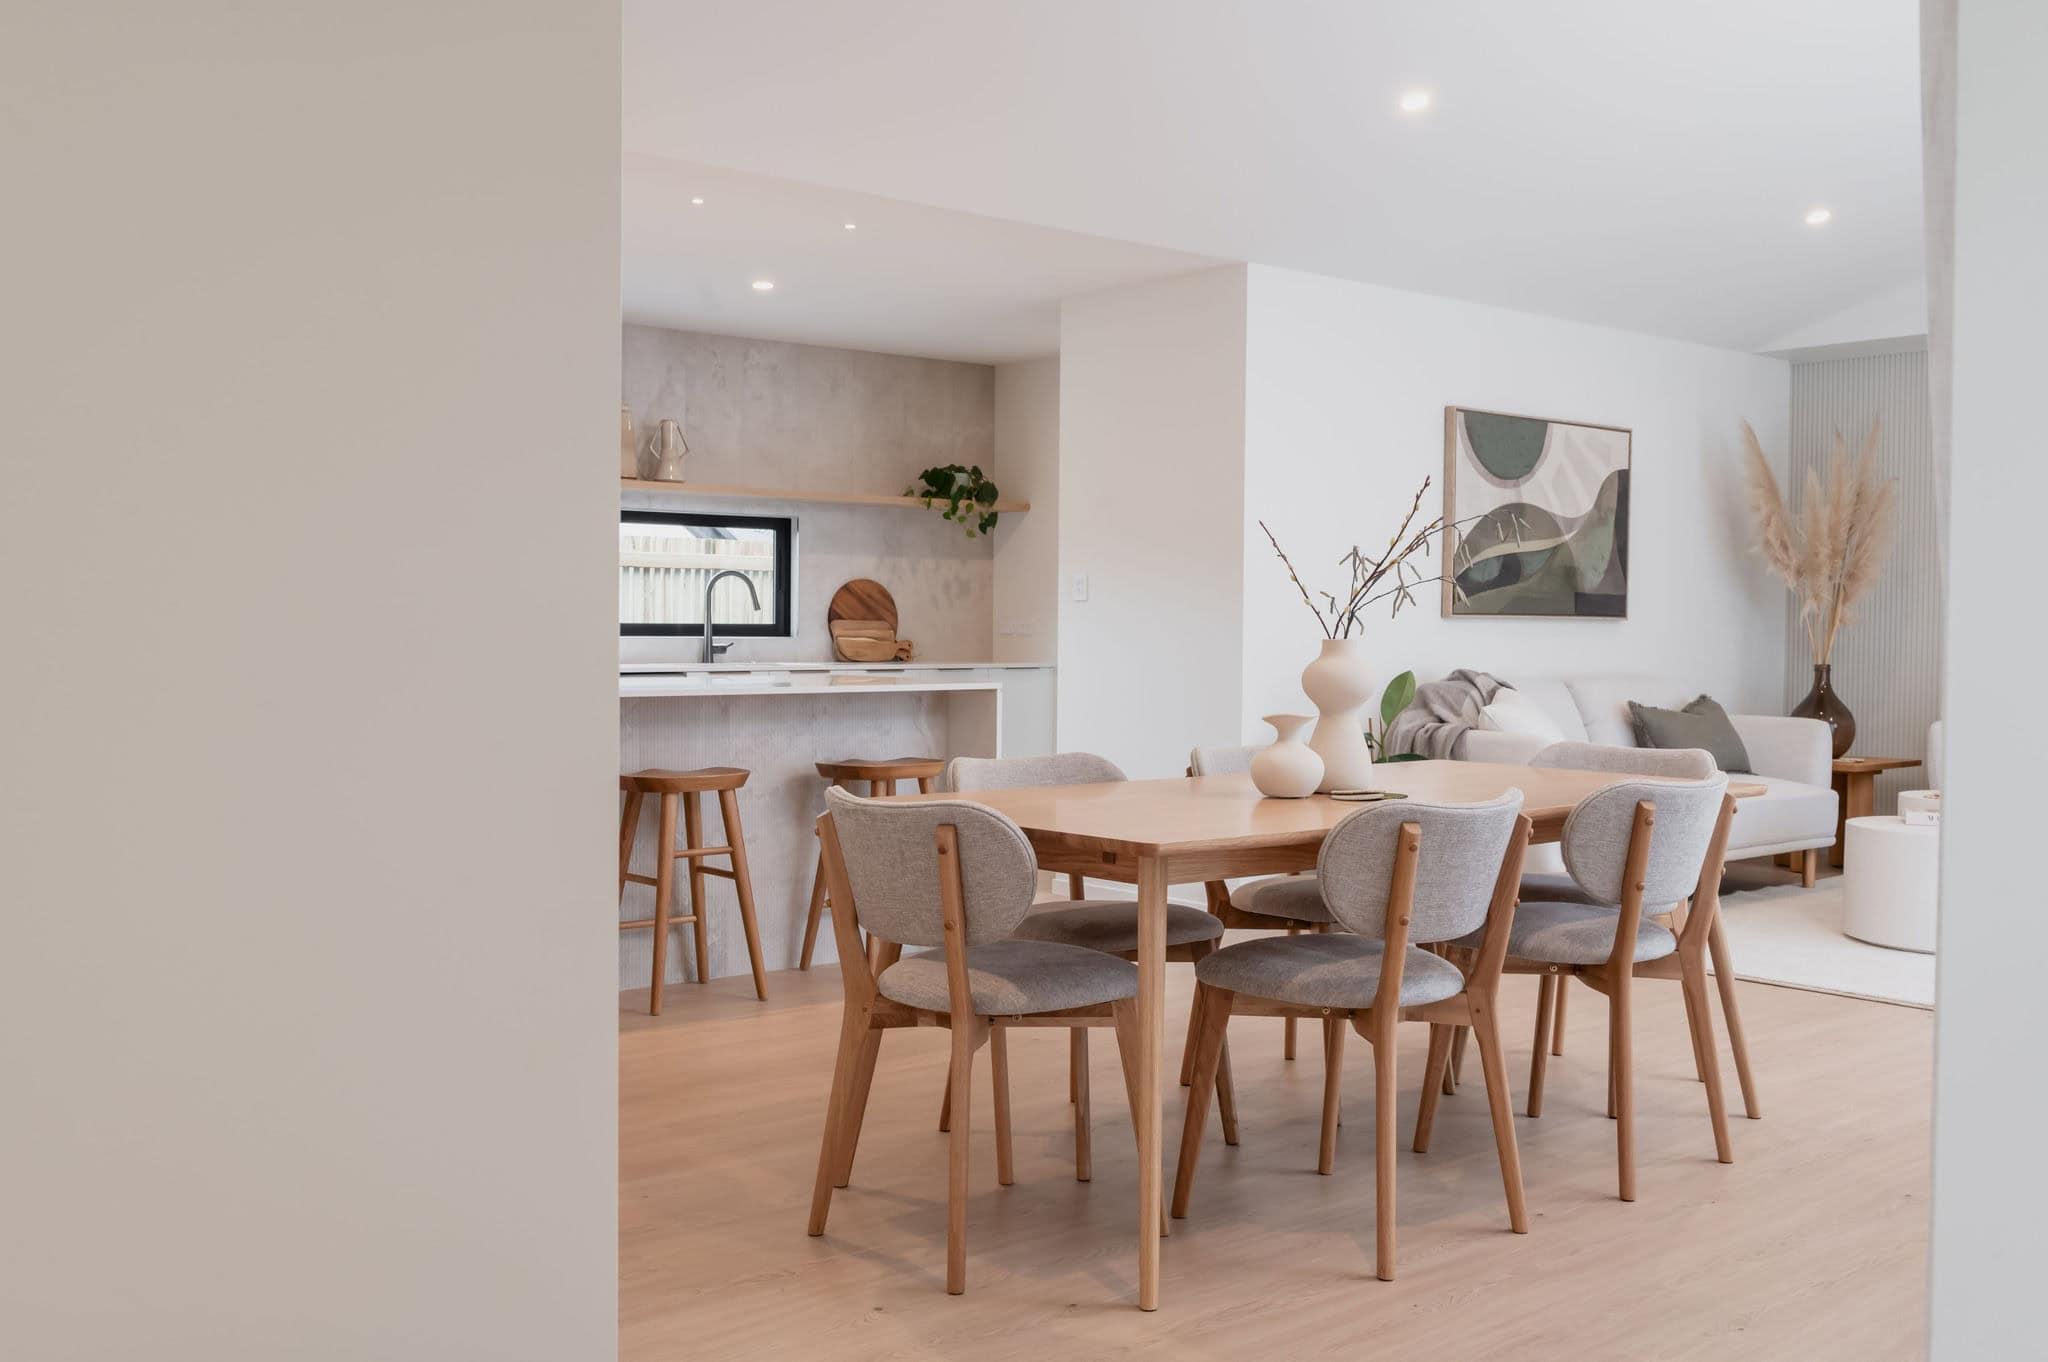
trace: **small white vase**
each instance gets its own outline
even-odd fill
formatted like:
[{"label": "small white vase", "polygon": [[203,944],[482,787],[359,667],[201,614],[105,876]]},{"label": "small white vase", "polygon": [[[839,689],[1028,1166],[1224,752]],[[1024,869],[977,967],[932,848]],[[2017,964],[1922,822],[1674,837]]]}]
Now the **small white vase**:
[{"label": "small white vase", "polygon": [[1368,788],[1373,763],[1364,732],[1363,709],[1373,690],[1362,639],[1324,639],[1319,657],[1306,667],[1302,675],[1302,688],[1317,708],[1319,717],[1308,745],[1321,758],[1324,768],[1319,790]]},{"label": "small white vase", "polygon": [[1276,798],[1303,798],[1315,792],[1323,777],[1323,761],[1303,738],[1316,718],[1312,715],[1268,715],[1263,720],[1275,729],[1277,740],[1253,755],[1249,772],[1255,786],[1264,796]]}]

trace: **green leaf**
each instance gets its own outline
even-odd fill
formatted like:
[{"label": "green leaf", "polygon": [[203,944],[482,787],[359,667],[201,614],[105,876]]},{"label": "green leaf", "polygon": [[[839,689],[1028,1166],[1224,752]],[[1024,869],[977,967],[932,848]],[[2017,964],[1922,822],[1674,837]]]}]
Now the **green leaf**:
[{"label": "green leaf", "polygon": [[1380,709],[1382,722],[1390,725],[1396,716],[1404,710],[1412,701],[1416,692],[1416,681],[1413,670],[1403,672],[1391,680],[1384,689]]},{"label": "green leaf", "polygon": [[1379,760],[1390,763],[1419,761],[1427,759],[1422,754],[1407,752],[1384,757]]}]

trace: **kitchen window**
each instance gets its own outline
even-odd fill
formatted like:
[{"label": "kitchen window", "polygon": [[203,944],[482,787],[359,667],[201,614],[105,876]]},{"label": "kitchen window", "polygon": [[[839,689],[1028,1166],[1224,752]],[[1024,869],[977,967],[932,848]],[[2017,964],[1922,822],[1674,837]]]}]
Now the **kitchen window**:
[{"label": "kitchen window", "polygon": [[707,585],[716,580],[710,596],[711,620],[719,637],[787,637],[793,634],[794,551],[797,522],[792,518],[622,510],[620,520],[619,619],[622,636],[700,636],[704,631]]}]

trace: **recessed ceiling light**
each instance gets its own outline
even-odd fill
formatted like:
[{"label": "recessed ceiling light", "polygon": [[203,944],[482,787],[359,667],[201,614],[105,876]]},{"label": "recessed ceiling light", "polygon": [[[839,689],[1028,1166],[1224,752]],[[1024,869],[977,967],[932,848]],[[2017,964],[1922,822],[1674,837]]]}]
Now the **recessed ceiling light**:
[{"label": "recessed ceiling light", "polygon": [[771,291],[776,287],[772,280],[764,279],[758,279],[752,282],[752,288],[756,291],[764,292]]},{"label": "recessed ceiling light", "polygon": [[690,201],[692,205],[701,206],[705,201],[703,197],[699,196],[693,196]]},{"label": "recessed ceiling light", "polygon": [[1423,112],[1429,108],[1434,100],[1430,90],[1417,88],[1404,92],[1399,99],[1399,107],[1402,112],[1411,114]]},{"label": "recessed ceiling light", "polygon": [[1817,207],[1807,212],[1804,217],[1805,224],[1811,227],[1823,226],[1829,223],[1833,217],[1830,209],[1823,207]]},{"label": "recessed ceiling light", "polygon": [[857,230],[857,224],[853,222],[849,221],[843,224],[845,230],[850,232]]}]

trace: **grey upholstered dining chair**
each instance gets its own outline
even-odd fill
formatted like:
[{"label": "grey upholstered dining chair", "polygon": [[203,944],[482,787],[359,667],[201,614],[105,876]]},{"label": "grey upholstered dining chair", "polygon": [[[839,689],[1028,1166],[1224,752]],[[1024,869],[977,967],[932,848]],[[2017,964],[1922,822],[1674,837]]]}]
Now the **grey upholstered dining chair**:
[{"label": "grey upholstered dining chair", "polygon": [[[1115,1026],[1135,1123],[1136,967],[1105,953],[1053,942],[1017,939],[1011,933],[1031,909],[1037,886],[1036,856],[1020,828],[997,811],[962,799],[903,804],[864,800],[834,787],[818,826],[835,912],[831,915],[845,991],[844,1012],[808,1227],[811,1236],[824,1234],[833,1190],[848,1184],[882,1035],[887,1030],[933,1024],[950,1029],[950,1077],[955,1096],[949,1141],[947,1291],[956,1295],[965,1290],[965,1219],[968,1190],[972,1059],[976,1049],[1011,1025]],[[999,1181],[1011,1181],[1005,1084],[996,1085]]]},{"label": "grey upholstered dining chair", "polygon": [[[1594,771],[1685,780],[1709,780],[1718,770],[1711,755],[1702,749],[1647,749],[1578,742],[1559,742],[1543,749],[1530,758],[1530,766]],[[1714,975],[1747,1116],[1755,1120],[1761,1115],[1735,989],[1736,979],[1718,917],[1708,943],[1714,958]],[[1538,1003],[1550,999],[1550,1014],[1537,1018],[1534,1045],[1552,1056],[1563,1056],[1569,976],[1559,974],[1553,987],[1542,988]],[[1592,902],[1590,897],[1569,874],[1562,871],[1524,873],[1521,896],[1524,901]],[[1530,1116],[1541,1115],[1541,1077],[1532,1071]],[[1647,904],[1645,912],[1658,917],[1669,912],[1673,904]],[[1454,1068],[1462,1053],[1462,1036],[1453,1057]],[[1697,1076],[1705,1080],[1704,1066],[1696,1063]],[[1532,1066],[1541,1064],[1540,1057],[1532,1056]]]},{"label": "grey upholstered dining chair", "polygon": [[[1577,892],[1575,899],[1524,899],[1516,909],[1504,970],[1542,976],[1530,1088],[1529,1115],[1539,1116],[1548,1049],[1542,1036],[1554,986],[1575,975],[1609,999],[1609,1116],[1616,1119],[1619,1196],[1627,1202],[1635,1199],[1632,997],[1635,978],[1664,978],[1681,982],[1697,1072],[1705,1082],[1717,1156],[1722,1163],[1733,1162],[1706,984],[1705,952],[1718,912],[1718,892],[1734,805],[1722,773],[1697,781],[1620,781],[1581,800],[1565,822],[1561,844],[1565,866]],[[1650,918],[1662,905],[1684,905],[1683,926],[1675,932]],[[1419,1131],[1436,1102],[1437,1084],[1426,1079]],[[1475,934],[1459,944],[1475,951],[1484,944]]]},{"label": "grey upholstered dining chair", "polygon": [[[1488,802],[1462,805],[1406,801],[1368,806],[1342,820],[1326,837],[1317,861],[1325,898],[1345,932],[1269,937],[1227,946],[1197,963],[1198,1009],[1203,1020],[1172,1201],[1172,1215],[1186,1216],[1224,1030],[1233,1012],[1316,1018],[1325,1021],[1325,1082],[1319,1172],[1332,1171],[1344,1023],[1372,1043],[1375,1075],[1377,1276],[1394,1279],[1397,1064],[1397,1026],[1405,1018],[1431,1023],[1431,1077],[1448,1052],[1452,1028],[1469,1025],[1479,1042],[1512,1230],[1526,1233],[1527,1219],[1496,1015],[1496,988],[1513,923],[1522,859],[1531,831],[1518,790]],[[1470,971],[1420,946],[1457,940],[1477,930],[1486,942]],[[1418,1148],[1427,1149],[1427,1129],[1418,1133]]]},{"label": "grey upholstered dining chair", "polygon": [[[1134,961],[1138,945],[1137,905],[1134,898],[1088,899],[1083,874],[1069,874],[1069,902],[1037,906],[1014,929],[1018,938],[1080,946]],[[965,794],[989,790],[1121,782],[1127,777],[1113,762],[1094,754],[1078,752],[1019,758],[955,758],[946,769],[948,789]],[[1166,926],[1167,960],[1196,961],[1211,952],[1224,931],[1223,921],[1199,909],[1169,902]],[[1085,1182],[1091,1177],[1087,1029],[1076,1027],[1070,1037],[1070,1100],[1075,1107],[1076,1178]],[[1236,1109],[1226,1053],[1220,1087],[1219,1108],[1227,1144],[1237,1143]],[[952,1094],[950,1087],[941,1114],[941,1129],[947,1128]],[[1002,1056],[1003,1039],[999,1034],[992,1043],[993,1054]],[[1000,1059],[995,1082],[1002,1083],[1008,1066]],[[1187,1050],[1191,1050],[1195,1019],[1191,1015]],[[1007,1106],[1007,1094],[997,1099]]]},{"label": "grey upholstered dining chair", "polygon": [[[1229,929],[1276,930],[1292,933],[1329,931],[1334,920],[1323,900],[1319,881],[1312,872],[1251,878],[1231,888],[1226,881],[1212,881],[1205,884],[1210,910]],[[1192,750],[1187,774],[1192,777],[1249,774],[1251,758],[1261,749],[1256,745],[1200,746]],[[1297,1019],[1288,1017],[1283,1028],[1283,1059],[1293,1061],[1297,1051]],[[1184,1052],[1180,1083],[1186,1087],[1190,1080],[1194,1047],[1188,1046]],[[1191,1018],[1191,1029],[1199,1023],[1199,1017]]]}]

